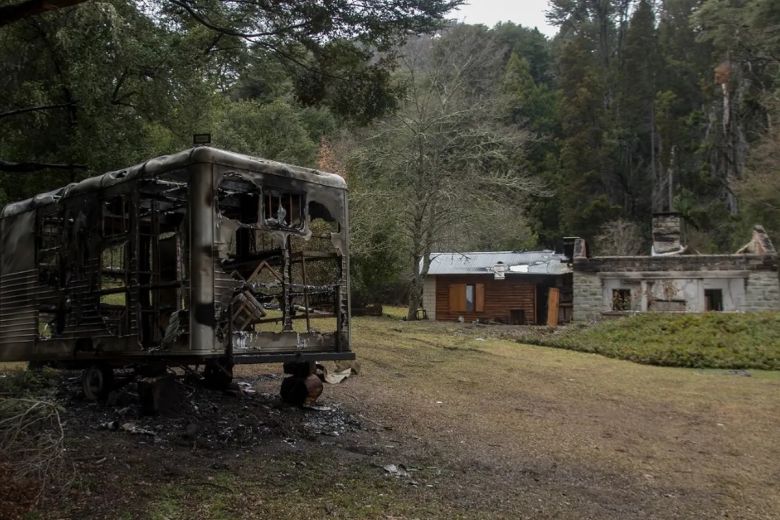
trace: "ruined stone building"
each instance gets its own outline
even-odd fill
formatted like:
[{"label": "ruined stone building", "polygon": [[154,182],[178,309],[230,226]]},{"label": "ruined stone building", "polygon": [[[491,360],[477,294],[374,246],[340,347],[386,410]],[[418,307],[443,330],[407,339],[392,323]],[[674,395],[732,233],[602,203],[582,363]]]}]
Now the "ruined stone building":
[{"label": "ruined stone building", "polygon": [[762,226],[755,226],[751,241],[734,254],[692,254],[684,244],[681,218],[678,213],[655,214],[653,221],[653,245],[649,256],[589,256],[584,239],[575,239],[573,258],[573,297],[574,321],[585,321],[640,312],[659,312],[751,311],[780,310],[780,283],[778,277],[778,254]]}]

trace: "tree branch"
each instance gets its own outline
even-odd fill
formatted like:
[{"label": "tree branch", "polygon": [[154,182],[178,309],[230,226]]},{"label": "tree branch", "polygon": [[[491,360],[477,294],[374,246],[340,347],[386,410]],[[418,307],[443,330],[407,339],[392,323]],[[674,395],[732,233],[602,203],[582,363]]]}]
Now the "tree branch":
[{"label": "tree branch", "polygon": [[180,7],[186,11],[191,17],[204,26],[214,31],[227,35],[246,39],[250,40],[256,38],[280,35],[293,30],[305,27],[308,24],[305,22],[277,28],[271,31],[263,32],[244,32],[227,27],[221,26],[214,23],[204,16],[199,13],[185,0],[171,0],[171,3]]},{"label": "tree branch", "polygon": [[62,103],[60,104],[56,104],[35,106],[16,109],[0,113],[0,119],[7,117],[30,112],[41,111],[60,108],[65,108],[70,107],[73,103]]},{"label": "tree branch", "polygon": [[70,170],[75,169],[84,170],[88,168],[84,165],[66,164],[40,163],[36,162],[11,162],[0,159],[0,171],[4,172],[19,173],[26,173],[49,169],[64,170]]},{"label": "tree branch", "polygon": [[75,5],[85,2],[87,0],[27,0],[20,3],[10,5],[0,6],[0,27],[10,24],[24,18],[45,12]]}]

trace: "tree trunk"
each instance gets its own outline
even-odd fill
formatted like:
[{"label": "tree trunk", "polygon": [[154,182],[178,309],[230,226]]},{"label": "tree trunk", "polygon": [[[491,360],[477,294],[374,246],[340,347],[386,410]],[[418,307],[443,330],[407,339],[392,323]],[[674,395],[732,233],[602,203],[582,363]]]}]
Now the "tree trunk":
[{"label": "tree trunk", "polygon": [[407,321],[413,321],[417,320],[417,310],[422,306],[423,280],[423,276],[420,270],[420,255],[414,255],[412,259],[412,274],[410,286],[407,313]]},{"label": "tree trunk", "polygon": [[409,298],[409,302],[407,312],[407,320],[412,321],[417,319],[417,310],[422,307],[424,282],[425,278],[428,274],[431,262],[431,247],[427,244],[423,249],[422,255],[416,255],[413,260],[415,268],[414,275],[411,280]]}]

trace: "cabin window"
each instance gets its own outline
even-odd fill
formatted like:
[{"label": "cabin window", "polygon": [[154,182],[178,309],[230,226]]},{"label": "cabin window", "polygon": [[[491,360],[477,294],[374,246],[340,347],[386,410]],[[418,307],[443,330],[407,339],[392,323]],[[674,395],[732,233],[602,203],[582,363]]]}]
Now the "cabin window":
[{"label": "cabin window", "polygon": [[474,312],[475,304],[475,285],[466,285],[465,300],[466,312]]},{"label": "cabin window", "polygon": [[451,312],[464,312],[469,313],[480,312],[484,312],[485,291],[484,284],[451,284],[449,290],[449,308]]},{"label": "cabin window", "polygon": [[631,289],[613,289],[612,294],[612,311],[630,311],[632,307],[632,300]]},{"label": "cabin window", "polygon": [[718,312],[723,311],[723,295],[721,289],[704,289],[705,305],[705,311],[714,311]]}]

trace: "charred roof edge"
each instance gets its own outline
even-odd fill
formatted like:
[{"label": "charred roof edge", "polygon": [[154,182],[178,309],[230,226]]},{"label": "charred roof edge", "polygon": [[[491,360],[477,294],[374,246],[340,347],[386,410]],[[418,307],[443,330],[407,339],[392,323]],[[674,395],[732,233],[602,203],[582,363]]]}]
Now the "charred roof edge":
[{"label": "charred roof edge", "polygon": [[346,180],[335,174],[227,151],[216,148],[202,146],[189,149],[173,154],[156,157],[129,167],[107,172],[47,192],[39,193],[27,199],[10,203],[4,206],[0,212],[0,218],[11,217],[44,206],[55,203],[61,199],[91,191],[95,191],[147,176],[158,176],[168,171],[194,164],[214,164],[248,170],[255,170],[265,174],[296,179],[337,189],[347,190]]}]

